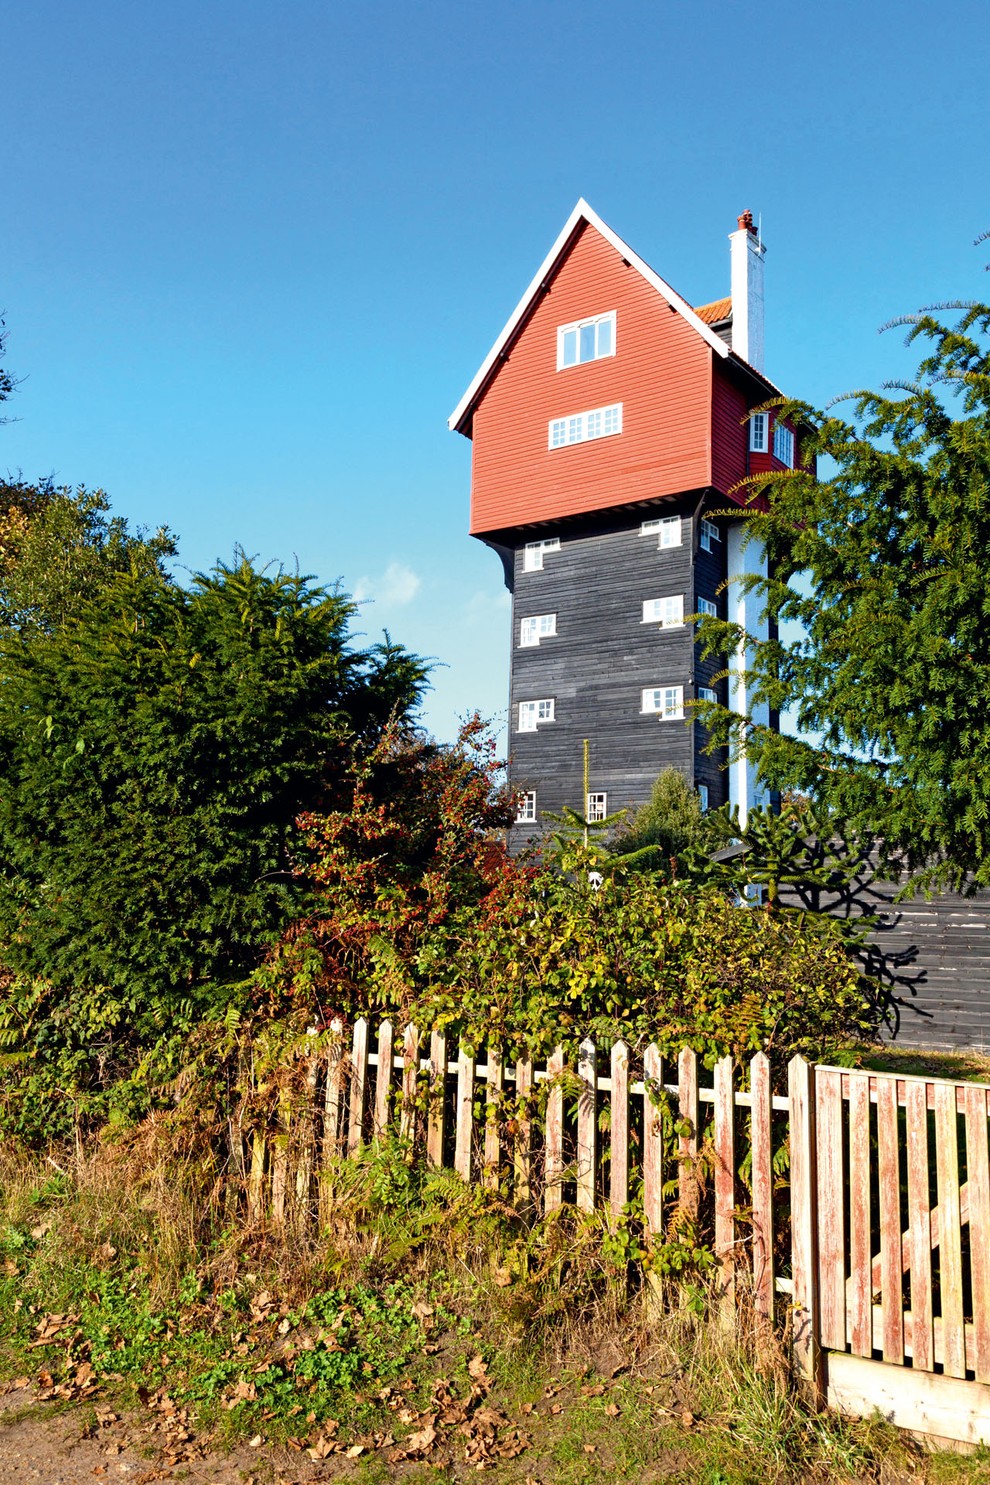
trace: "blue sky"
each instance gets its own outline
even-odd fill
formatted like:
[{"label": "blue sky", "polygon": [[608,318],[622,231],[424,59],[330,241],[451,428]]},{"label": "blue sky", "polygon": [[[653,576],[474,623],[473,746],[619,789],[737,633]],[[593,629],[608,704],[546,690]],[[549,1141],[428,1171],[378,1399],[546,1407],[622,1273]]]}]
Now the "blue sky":
[{"label": "blue sky", "polygon": [[491,3],[208,0],[150,8],[114,0],[8,6],[4,20],[4,207],[0,224],[0,301],[9,327],[8,365],[23,381],[0,437],[0,467],[106,488],[116,509],[136,523],[171,525],[190,570],[243,548],[342,584],[364,600],[360,625],[373,638],[380,629],[440,662],[425,719],[442,737],[472,708],[505,718],[509,616],[497,558],[467,535],[470,447],[445,421],[580,195],[691,301],[728,292],[728,234],[744,207],[761,215],[767,254],[767,371],[779,385],[814,402],[910,368],[900,338],[875,333],[885,319],[933,301],[988,293],[975,236],[990,226],[985,69],[990,27],[985,0],[958,0],[937,10],[916,0],[748,5],[733,0]]}]

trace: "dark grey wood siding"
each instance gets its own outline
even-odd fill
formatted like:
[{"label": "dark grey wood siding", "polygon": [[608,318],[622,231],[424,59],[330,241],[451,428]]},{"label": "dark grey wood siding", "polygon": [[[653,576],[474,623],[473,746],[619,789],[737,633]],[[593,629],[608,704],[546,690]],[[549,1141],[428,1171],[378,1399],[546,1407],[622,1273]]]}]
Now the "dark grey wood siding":
[{"label": "dark grey wood siding", "polygon": [[[510,675],[510,779],[519,792],[536,790],[538,813],[583,808],[583,740],[589,743],[589,790],[606,793],[608,811],[634,810],[647,801],[654,780],[665,767],[677,767],[691,783],[706,782],[712,808],[724,801],[726,783],[717,761],[702,755],[704,729],[689,720],[666,720],[642,711],[642,690],[665,685],[681,685],[686,703],[695,697],[697,684],[711,684],[719,662],[699,662],[692,624],[667,629],[642,621],[643,601],[682,594],[685,616],[695,611],[698,595],[717,601],[724,614],[724,598],[716,592],[725,575],[725,540],[715,543],[712,554],[697,551],[697,519],[701,496],[636,510],[608,520],[585,521],[519,533],[512,565],[512,653]],[[519,731],[519,703],[552,698],[556,716],[533,733]],[[642,534],[642,521],[673,515],[681,516],[681,546],[659,549],[657,534]],[[557,633],[532,647],[520,646],[521,619],[555,613]],[[542,571],[524,570],[524,544],[552,536],[560,540],[560,551],[546,553]],[[520,825],[511,833],[517,850],[542,828]]]}]

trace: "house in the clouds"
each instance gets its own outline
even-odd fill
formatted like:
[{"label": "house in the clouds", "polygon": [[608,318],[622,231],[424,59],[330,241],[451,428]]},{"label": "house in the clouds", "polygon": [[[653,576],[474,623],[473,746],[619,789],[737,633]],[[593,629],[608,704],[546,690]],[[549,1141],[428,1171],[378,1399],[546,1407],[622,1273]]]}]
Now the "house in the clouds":
[{"label": "house in the clouds", "polygon": [[[796,429],[757,409],[781,394],[763,372],[764,248],[748,211],[730,235],[730,295],[708,304],[692,306],[580,200],[451,417],[450,427],[473,440],[470,531],[499,553],[512,599],[510,714],[511,776],[520,798],[516,845],[538,831],[541,813],[584,805],[591,818],[644,804],[661,769],[676,766],[712,808],[728,799],[744,813],[760,799],[758,782],[743,758],[726,770],[704,751],[705,729],[691,719],[691,701],[714,698],[745,711],[744,683],[717,679],[723,663],[701,659],[691,615],[708,611],[740,621],[750,633],[761,633],[758,599],[725,580],[763,562],[757,545],[742,542],[744,523],[717,514],[746,500],[738,485],[750,472],[793,465],[798,452]],[[583,740],[591,751],[588,796],[583,802]]]}]

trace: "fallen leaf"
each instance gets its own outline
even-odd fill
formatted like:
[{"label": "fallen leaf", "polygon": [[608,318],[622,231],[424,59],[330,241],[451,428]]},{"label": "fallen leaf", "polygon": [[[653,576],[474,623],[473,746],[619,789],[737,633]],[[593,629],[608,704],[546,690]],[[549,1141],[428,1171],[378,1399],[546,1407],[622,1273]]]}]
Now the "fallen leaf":
[{"label": "fallen leaf", "polygon": [[473,1380],[486,1391],[490,1388],[491,1384],[483,1357],[479,1354],[471,1358],[468,1363],[467,1370]]},{"label": "fallen leaf", "polygon": [[618,1405],[613,1402],[611,1402],[606,1405],[605,1410],[606,1414],[612,1418],[621,1416],[621,1410]]},{"label": "fallen leaf", "polygon": [[681,1414],[680,1421],[685,1428],[689,1428],[694,1424],[695,1420],[693,1413],[689,1409],[684,1409]]},{"label": "fallen leaf", "polygon": [[584,1452],[591,1454],[596,1453],[597,1447],[595,1444],[587,1443],[583,1446]]},{"label": "fallen leaf", "polygon": [[356,1458],[365,1452],[366,1445],[362,1444],[354,1444],[346,1449],[345,1454],[347,1458]]},{"label": "fallen leaf", "polygon": [[258,1434],[248,1441],[247,1447],[254,1449],[259,1447],[262,1445],[263,1441],[262,1435]]}]

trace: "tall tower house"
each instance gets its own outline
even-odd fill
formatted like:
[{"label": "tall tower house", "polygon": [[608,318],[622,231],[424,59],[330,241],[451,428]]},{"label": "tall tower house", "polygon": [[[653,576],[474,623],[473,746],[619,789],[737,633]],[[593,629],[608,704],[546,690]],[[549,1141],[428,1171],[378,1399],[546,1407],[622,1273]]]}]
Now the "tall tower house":
[{"label": "tall tower house", "polygon": [[[743,523],[716,515],[746,498],[736,487],[746,474],[795,465],[795,428],[756,408],[781,394],[763,374],[764,248],[747,211],[730,236],[730,296],[692,307],[581,200],[577,205],[448,422],[472,441],[471,532],[499,554],[512,600],[510,696],[510,777],[520,799],[514,845],[539,832],[541,813],[584,805],[591,819],[644,803],[659,772],[674,765],[712,808],[730,799],[742,815],[761,799],[745,758],[726,769],[704,751],[705,731],[691,716],[691,700],[712,698],[745,711],[744,656],[729,657],[729,683],[715,679],[724,663],[701,659],[690,615],[707,611],[742,622],[750,634],[760,634],[759,602],[725,579],[763,564],[757,544],[742,542]],[[583,802],[583,739],[590,741],[589,798]]]}]

